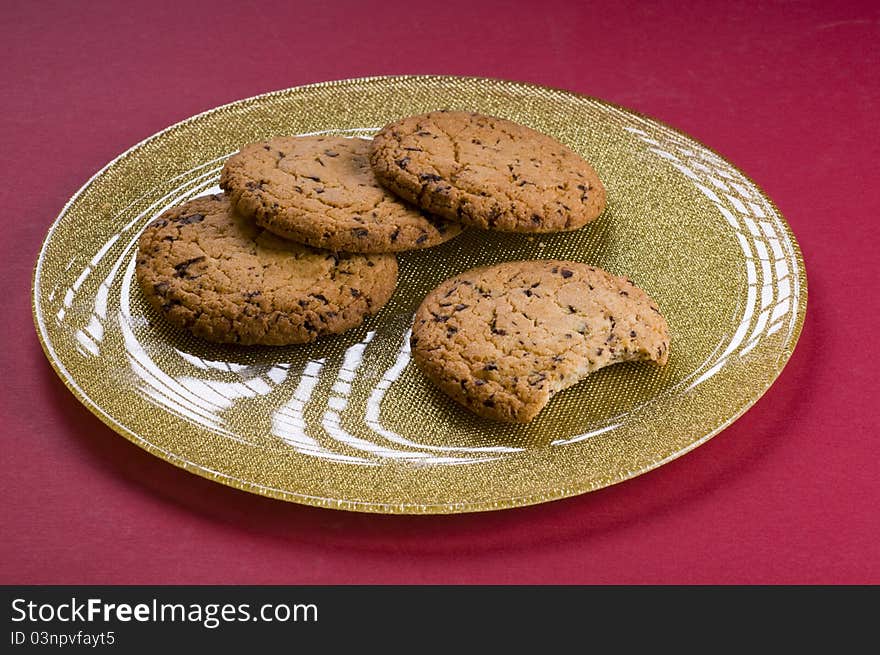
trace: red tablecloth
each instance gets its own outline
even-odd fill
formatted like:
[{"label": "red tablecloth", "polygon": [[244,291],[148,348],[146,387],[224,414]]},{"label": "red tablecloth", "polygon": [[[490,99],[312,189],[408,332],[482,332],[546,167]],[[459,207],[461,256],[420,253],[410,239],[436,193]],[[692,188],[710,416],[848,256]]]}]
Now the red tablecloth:
[{"label": "red tablecloth", "polygon": [[[6,2],[0,22],[3,138],[2,231],[2,478],[0,482],[0,583],[880,583],[880,457],[878,453],[878,311],[876,226],[880,208],[878,117],[880,113],[880,6],[870,2],[728,3],[563,2],[311,2],[248,3],[243,2]],[[486,514],[430,517],[374,516],[315,509],[257,497],[198,478],[150,456],[105,427],[68,393],[43,357],[31,320],[30,280],[40,242],[64,202],[99,168],[129,146],[181,119],[223,103],[275,89],[332,79],[401,73],[473,75],[512,79],[559,87],[616,102],[682,129],[730,159],[761,186],[785,214],[806,255],[810,303],[800,344],[782,375],[761,401],[735,424],[697,450],[644,476],[591,494],[538,506]]]}]

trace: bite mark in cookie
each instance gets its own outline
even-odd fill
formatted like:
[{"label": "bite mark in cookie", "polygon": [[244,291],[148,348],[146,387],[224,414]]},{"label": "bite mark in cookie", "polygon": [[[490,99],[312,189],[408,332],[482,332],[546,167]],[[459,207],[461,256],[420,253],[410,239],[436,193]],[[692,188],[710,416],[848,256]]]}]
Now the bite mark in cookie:
[{"label": "bite mark in cookie", "polygon": [[427,296],[415,314],[411,342],[413,360],[426,376],[452,398],[479,415],[498,420],[523,423],[533,420],[554,394],[573,385],[600,368],[622,361],[647,360],[665,365],[669,352],[669,328],[656,303],[630,280],[582,263],[549,260],[514,262],[473,269],[445,281]]}]

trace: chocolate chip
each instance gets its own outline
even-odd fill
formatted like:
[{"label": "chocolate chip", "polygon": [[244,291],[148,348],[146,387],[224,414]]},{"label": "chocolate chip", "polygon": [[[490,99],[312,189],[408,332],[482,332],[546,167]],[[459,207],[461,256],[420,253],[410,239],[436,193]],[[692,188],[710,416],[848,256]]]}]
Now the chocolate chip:
[{"label": "chocolate chip", "polygon": [[369,232],[367,229],[363,228],[356,228],[352,230],[352,231],[355,237],[359,238],[363,238],[367,236],[368,236]]},{"label": "chocolate chip", "polygon": [[406,156],[400,159],[396,160],[395,159],[395,164],[400,168],[405,170],[410,160],[410,156]]},{"label": "chocolate chip", "polygon": [[186,225],[200,222],[204,220],[204,215],[196,213],[188,216],[175,218],[174,221],[182,225]]},{"label": "chocolate chip", "polygon": [[573,272],[571,270],[563,268],[560,272],[563,278],[569,278],[573,276]]},{"label": "chocolate chip", "polygon": [[493,400],[491,399],[487,399],[483,401],[483,405],[490,408],[494,408],[495,404]]},{"label": "chocolate chip", "polygon": [[326,304],[330,304],[327,298],[322,294],[310,294],[312,297]]},{"label": "chocolate chip", "polygon": [[469,305],[463,304],[457,304],[454,308],[455,311],[460,311],[469,307]]},{"label": "chocolate chip", "polygon": [[440,176],[430,173],[424,173],[419,175],[419,180],[423,182],[434,182],[442,180]]},{"label": "chocolate chip", "polygon": [[491,363],[487,363],[484,367],[483,370],[488,371],[498,370],[497,364],[493,362],[489,362]]},{"label": "chocolate chip", "polygon": [[493,318],[490,324],[490,329],[492,333],[504,336],[507,334],[506,330],[501,329],[497,328],[497,317],[493,317]]},{"label": "chocolate chip", "polygon": [[338,153],[334,151],[330,150],[326,150],[325,149],[324,154],[329,157],[334,158],[338,156]]},{"label": "chocolate chip", "polygon": [[174,266],[175,272],[175,276],[180,277],[184,277],[188,276],[188,269],[191,265],[196,263],[205,259],[204,255],[184,261]]},{"label": "chocolate chip", "polygon": [[420,244],[425,242],[428,238],[428,235],[429,234],[425,233],[421,235],[416,239],[416,244]]},{"label": "chocolate chip", "polygon": [[352,296],[356,298],[361,296],[362,295],[360,290],[355,288],[350,288],[350,292]]}]

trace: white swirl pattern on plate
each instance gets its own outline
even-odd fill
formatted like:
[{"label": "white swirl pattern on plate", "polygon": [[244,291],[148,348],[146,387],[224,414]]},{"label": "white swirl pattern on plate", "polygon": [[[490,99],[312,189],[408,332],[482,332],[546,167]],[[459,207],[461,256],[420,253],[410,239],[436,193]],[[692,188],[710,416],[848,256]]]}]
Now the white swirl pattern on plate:
[{"label": "white swirl pattern on plate", "polygon": [[762,337],[771,335],[786,326],[786,315],[789,335],[795,330],[800,291],[798,278],[792,274],[797,270],[796,254],[779,215],[743,175],[708,149],[700,148],[669,130],[666,143],[662,143],[636,127],[627,127],[651,151],[683,175],[713,203],[728,225],[732,228],[744,255],[747,298],[741,319],[726,347],[716,359],[705,364],[707,368],[687,388],[693,388],[716,374],[735,353],[744,358],[756,345]]}]

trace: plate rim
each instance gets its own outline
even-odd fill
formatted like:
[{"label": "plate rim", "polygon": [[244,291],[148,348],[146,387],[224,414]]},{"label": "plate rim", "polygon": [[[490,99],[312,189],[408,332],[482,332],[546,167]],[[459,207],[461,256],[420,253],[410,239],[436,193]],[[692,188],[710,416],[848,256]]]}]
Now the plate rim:
[{"label": "plate rim", "polygon": [[[581,495],[635,478],[681,457],[710,440],[735,422],[761,399],[782,374],[798,345],[804,326],[808,303],[808,277],[802,249],[785,215],[759,184],[727,158],[695,137],[661,120],[625,106],[592,96],[557,87],[501,78],[430,74],[368,76],[330,80],[284,88],[253,95],[210,108],[172,124],[132,145],[97,170],[65,203],[44,234],[31,275],[31,306],[32,318],[43,353],[57,376],[80,403],[110,429],[153,456],[188,472],[238,490],[296,504],[364,513],[406,515],[437,515],[497,511],[529,506]],[[270,487],[242,480],[185,459],[145,440],[109,415],[79,387],[56,353],[41,318],[38,283],[49,243],[55,231],[74,203],[107,171],[135,151],[173,131],[215,113],[297,91],[367,83],[398,82],[402,81],[437,82],[486,82],[508,84],[528,90],[549,91],[621,111],[662,127],[697,144],[731,166],[760,193],[761,197],[780,217],[798,266],[797,275],[800,284],[797,314],[788,347],[781,352],[773,375],[731,415],[704,435],[667,456],[650,462],[640,468],[623,472],[612,480],[585,484],[576,488],[556,487],[525,496],[518,495],[487,501],[426,504],[422,503],[391,503],[327,498]]]}]

